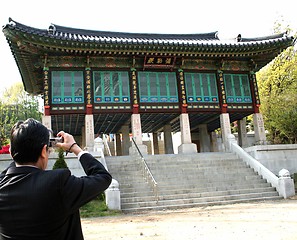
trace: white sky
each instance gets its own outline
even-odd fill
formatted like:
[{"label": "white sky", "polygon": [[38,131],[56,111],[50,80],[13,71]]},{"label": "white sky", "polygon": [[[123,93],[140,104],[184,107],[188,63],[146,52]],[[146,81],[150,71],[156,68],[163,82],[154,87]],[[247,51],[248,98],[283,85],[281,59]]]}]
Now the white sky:
[{"label": "white sky", "polygon": [[[274,21],[283,21],[297,32],[297,25],[296,8],[293,0],[208,0],[204,1],[198,0],[152,0],[148,1],[138,0],[87,0],[83,1],[55,0],[42,1],[38,0],[14,0],[16,1],[3,0],[0,4],[0,24],[3,26],[8,23],[9,16],[16,21],[29,26],[43,29],[47,29],[51,23],[63,26],[77,28],[96,30],[130,32],[159,33],[204,33],[218,31],[220,37],[235,37],[240,33],[244,37],[259,37],[273,34]],[[21,77],[8,45],[1,30],[0,35],[0,93],[6,88],[17,82],[21,82]]]}]

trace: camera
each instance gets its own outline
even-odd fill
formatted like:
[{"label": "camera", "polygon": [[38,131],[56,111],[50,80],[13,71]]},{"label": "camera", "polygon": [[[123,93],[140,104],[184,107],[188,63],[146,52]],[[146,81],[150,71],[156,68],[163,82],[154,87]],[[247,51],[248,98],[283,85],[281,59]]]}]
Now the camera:
[{"label": "camera", "polygon": [[49,143],[49,147],[54,147],[52,148],[56,147],[56,144],[62,142],[63,142],[63,138],[61,137],[57,137],[53,138],[50,138]]}]

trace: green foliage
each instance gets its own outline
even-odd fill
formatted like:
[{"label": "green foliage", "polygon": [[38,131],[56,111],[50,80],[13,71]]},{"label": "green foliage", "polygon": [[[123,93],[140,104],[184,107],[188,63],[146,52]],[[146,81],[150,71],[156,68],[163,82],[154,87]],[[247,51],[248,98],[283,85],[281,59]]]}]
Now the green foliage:
[{"label": "green foliage", "polygon": [[231,133],[235,133],[238,132],[238,122],[236,121],[232,122],[230,125],[231,129]]},{"label": "green foliage", "polygon": [[0,99],[0,145],[4,145],[8,143],[9,136],[11,128],[17,121],[21,120],[25,120],[29,118],[33,118],[37,120],[41,121],[42,114],[39,110],[39,105],[38,98],[34,96],[30,96],[24,91],[22,83],[16,83],[16,84],[5,90],[3,94]]},{"label": "green foliage", "polygon": [[283,143],[297,143],[297,94],[296,96],[297,88],[297,53],[292,46],[282,53],[269,65],[264,69],[259,72],[257,76],[258,80],[259,91],[261,102],[261,111],[263,115],[266,130],[269,132],[267,136],[268,140],[272,143],[278,144]]},{"label": "green foliage", "polygon": [[254,130],[253,119],[253,115],[250,115],[246,117],[247,132],[255,131]]},{"label": "green foliage", "polygon": [[[267,138],[273,144],[297,143],[297,94],[296,96],[297,88],[297,57],[296,48],[290,47],[277,56],[273,61],[259,72],[257,74],[258,83],[261,102],[261,112],[263,115],[265,127],[268,132]],[[284,19],[275,22],[274,27],[274,32],[278,33],[286,32],[291,35],[294,31],[287,25],[285,23]],[[293,35],[297,36],[297,32]]]},{"label": "green foliage", "polygon": [[[253,115],[250,115],[245,118],[246,122],[246,131],[248,132],[253,131]],[[235,121],[230,124],[231,128],[231,133],[234,134],[232,133],[237,133],[239,130],[239,122],[237,121]]]},{"label": "green foliage", "polygon": [[62,148],[59,148],[58,151],[58,158],[54,164],[53,166],[53,170],[56,169],[66,169],[64,168],[68,169],[67,163],[66,163],[64,155],[64,152]]},{"label": "green foliage", "polygon": [[107,206],[106,205],[105,200],[104,193],[103,193],[95,199],[81,207],[80,210],[81,217],[86,218],[91,217],[110,216],[117,215],[121,212],[113,210],[109,210]]}]

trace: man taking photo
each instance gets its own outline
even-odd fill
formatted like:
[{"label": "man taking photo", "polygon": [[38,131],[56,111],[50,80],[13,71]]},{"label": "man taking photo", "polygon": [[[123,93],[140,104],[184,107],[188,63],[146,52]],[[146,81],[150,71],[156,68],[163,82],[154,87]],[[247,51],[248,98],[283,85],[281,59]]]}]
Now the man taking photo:
[{"label": "man taking photo", "polygon": [[50,152],[50,137],[49,130],[39,122],[33,119],[28,119],[25,121],[20,121],[14,125],[11,131],[10,144],[11,142],[11,155],[14,160],[7,169],[0,174],[0,240],[10,239],[23,240],[79,240],[84,239],[82,232],[79,208],[96,197],[102,192],[107,189],[111,182],[112,178],[103,165],[90,154],[82,150],[75,141],[72,135],[61,131],[56,135],[64,140],[55,145],[67,152],[73,152],[78,158],[87,176],[79,177],[74,177],[68,169],[46,170],[48,159]]}]

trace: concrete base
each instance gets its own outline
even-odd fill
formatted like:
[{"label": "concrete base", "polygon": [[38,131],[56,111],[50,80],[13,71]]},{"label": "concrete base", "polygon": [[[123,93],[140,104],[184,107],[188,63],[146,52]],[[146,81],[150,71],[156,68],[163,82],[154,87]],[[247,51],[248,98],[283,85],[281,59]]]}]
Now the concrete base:
[{"label": "concrete base", "polygon": [[289,177],[280,177],[279,180],[279,191],[280,195],[284,197],[286,199],[290,197],[295,196],[295,191],[294,180]]},{"label": "concrete base", "polygon": [[[149,155],[148,154],[147,146],[142,144],[141,145],[137,145],[138,147],[138,148],[143,156],[145,155]],[[137,155],[139,154],[138,151],[134,145],[133,146],[129,148],[129,155]]]},{"label": "concrete base", "polygon": [[112,182],[108,189],[105,192],[106,199],[106,203],[109,209],[112,210],[121,210],[120,195],[119,184],[116,179],[112,179]]},{"label": "concrete base", "polygon": [[192,143],[190,144],[181,144],[178,148],[178,153],[197,153],[197,145]]}]

